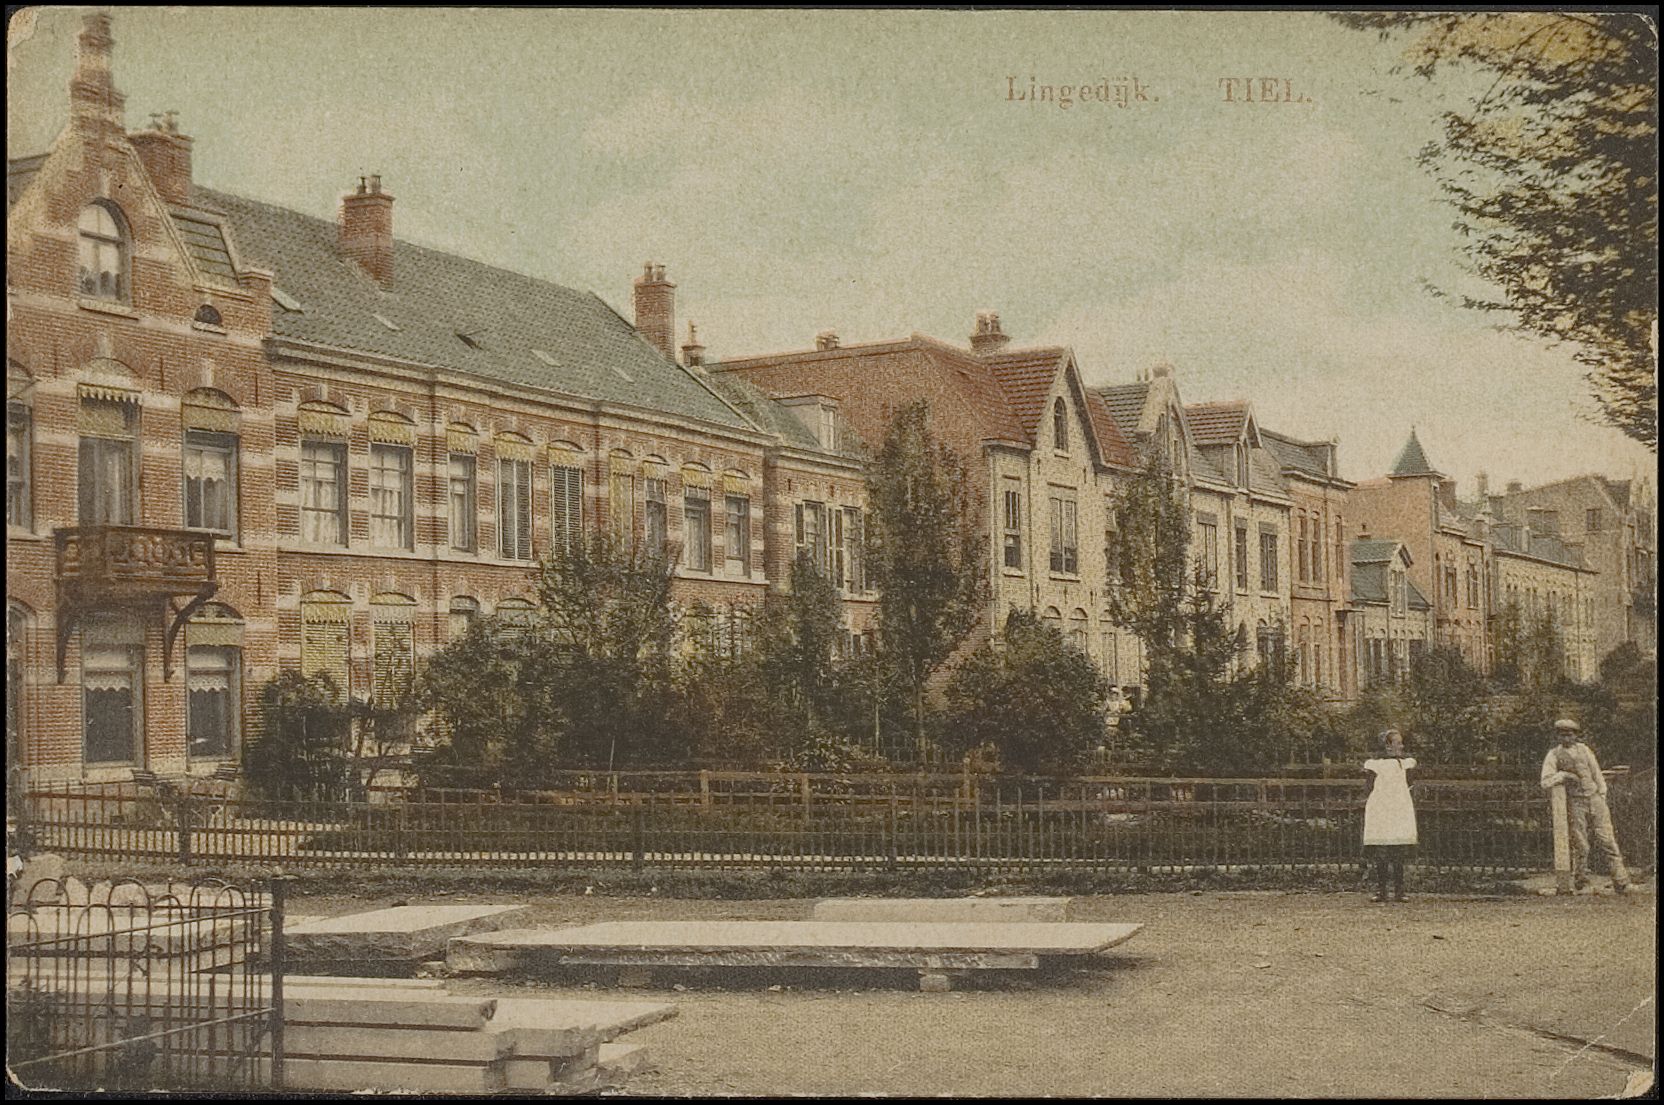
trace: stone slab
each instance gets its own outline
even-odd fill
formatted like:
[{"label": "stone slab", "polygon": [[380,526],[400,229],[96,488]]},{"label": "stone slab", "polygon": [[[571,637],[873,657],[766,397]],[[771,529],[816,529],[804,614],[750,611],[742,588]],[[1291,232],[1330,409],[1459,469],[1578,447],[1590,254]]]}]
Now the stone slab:
[{"label": "stone slab", "polygon": [[603,1045],[599,1049],[596,1065],[605,1076],[618,1078],[620,1082],[637,1074],[653,1069],[650,1053],[644,1045],[615,1042]]},{"label": "stone slab", "polygon": [[[353,1059],[341,1060],[286,1057],[283,1065],[285,1088],[291,1090],[473,1094],[502,1092],[506,1087],[501,1064],[454,1064],[359,1060]],[[269,1085],[270,1056],[257,1060],[259,1081]],[[223,1070],[233,1070],[234,1057],[218,1056],[215,1063]]]},{"label": "stone slab", "polygon": [[1060,922],[1044,924],[787,921],[604,922],[562,929],[525,929],[457,938],[447,947],[447,965],[456,972],[484,973],[561,964],[591,964],[740,967],[765,966],[917,967],[942,969],[1033,968],[1041,956],[1080,956],[1096,954],[1127,941],[1141,929],[1142,925]]},{"label": "stone slab", "polygon": [[512,1051],[511,1040],[502,1034],[483,1031],[328,1025],[289,1023],[285,1027],[285,1054],[294,1057],[332,1058],[443,1060],[460,1063],[493,1062],[507,1057]]},{"label": "stone slab", "polygon": [[500,904],[496,905],[439,905],[401,906],[310,921],[286,928],[287,950],[294,961],[423,960],[442,956],[447,941],[455,937],[498,930],[530,909],[523,905]]},{"label": "stone slab", "polygon": [[431,1028],[480,1029],[490,1020],[497,1006],[497,999],[422,993],[418,991],[332,990],[319,987],[304,989],[284,996],[284,1015],[288,1021],[315,1024],[342,1024],[358,1026],[401,1026]]},{"label": "stone slab", "polygon": [[627,1032],[677,1015],[677,1006],[668,1003],[546,999],[504,997],[499,1000],[489,1031],[509,1034],[514,1043],[514,1054],[518,1057],[568,1058],[595,1044],[611,1041]]},{"label": "stone slab", "polygon": [[844,898],[827,899],[816,902],[811,909],[810,919],[820,921],[855,922],[973,923],[978,922],[1066,922],[1072,899],[1065,897],[989,897],[985,898],[913,899],[878,899]]}]

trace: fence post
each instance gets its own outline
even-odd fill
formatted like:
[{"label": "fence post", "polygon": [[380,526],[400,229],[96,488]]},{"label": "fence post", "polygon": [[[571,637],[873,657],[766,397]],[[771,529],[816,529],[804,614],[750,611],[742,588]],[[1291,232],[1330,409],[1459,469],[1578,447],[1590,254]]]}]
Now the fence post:
[{"label": "fence post", "polygon": [[892,783],[888,816],[888,826],[886,856],[886,870],[893,871],[897,868],[898,852],[898,811],[897,807],[898,799]]},{"label": "fence post", "polygon": [[1550,788],[1551,821],[1553,834],[1553,855],[1557,894],[1570,894],[1574,892],[1572,878],[1569,837],[1567,801],[1564,784]]},{"label": "fence post", "polygon": [[641,871],[645,865],[645,837],[646,833],[645,818],[645,805],[639,799],[635,802],[633,859],[633,865],[636,871]]},{"label": "fence post", "polygon": [[190,864],[191,858],[191,819],[192,815],[191,798],[182,786],[178,796],[176,811],[176,818],[178,854],[178,862],[182,865]]},{"label": "fence post", "polygon": [[286,970],[285,893],[288,877],[278,874],[269,880],[271,925],[270,964],[272,983],[272,1016],[270,1029],[271,1047],[271,1089],[282,1092],[285,1085],[284,1069],[285,1055],[284,1029],[285,1025],[283,980]]},{"label": "fence post", "polygon": [[709,807],[711,803],[710,790],[710,773],[708,769],[702,769],[699,774],[699,779],[701,802],[701,806],[705,808]]}]

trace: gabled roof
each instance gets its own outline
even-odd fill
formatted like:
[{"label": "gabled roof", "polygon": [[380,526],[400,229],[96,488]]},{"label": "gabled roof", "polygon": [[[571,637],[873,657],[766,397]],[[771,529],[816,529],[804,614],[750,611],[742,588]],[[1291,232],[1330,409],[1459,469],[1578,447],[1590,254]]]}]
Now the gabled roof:
[{"label": "gabled roof", "polygon": [[1262,443],[1284,469],[1293,469],[1303,474],[1330,479],[1337,478],[1328,471],[1328,459],[1332,442],[1307,442],[1261,427],[1259,431]]},{"label": "gabled roof", "polygon": [[1596,477],[1619,507],[1627,509],[1630,504],[1630,498],[1631,480],[1615,480],[1597,476]]},{"label": "gabled roof", "polygon": [[1103,399],[1096,393],[1087,388],[1085,401],[1088,415],[1098,439],[1103,454],[1102,458],[1106,463],[1127,467],[1137,467],[1139,463],[1138,455],[1128,436],[1124,434]]},{"label": "gabled roof", "polygon": [[[1072,353],[1067,347],[1038,347],[989,355],[981,358],[1005,395],[1013,413],[1031,444],[1036,442],[1046,415],[1045,401],[1059,375],[1068,371],[1073,361]],[[1093,391],[1083,387],[1086,418],[1097,443],[1101,460],[1107,464],[1133,466],[1137,464],[1136,453]]]},{"label": "gabled roof", "polygon": [[1391,475],[1397,477],[1421,476],[1426,475],[1443,476],[1431,467],[1413,428],[1410,436],[1394,464]]},{"label": "gabled roof", "polygon": [[[1353,564],[1385,562],[1395,558],[1401,546],[1401,542],[1377,540],[1357,540],[1351,543],[1350,555]],[[1407,560],[1409,555],[1406,549],[1404,554]]]},{"label": "gabled roof", "polygon": [[273,330],[276,337],[390,357],[590,399],[644,408],[733,428],[750,429],[748,423],[693,374],[661,354],[597,296],[403,241],[394,242],[394,282],[384,292],[358,266],[340,256],[335,222],[198,186],[193,195],[201,208],[224,216],[241,258],[274,272],[274,283],[300,310],[273,309]]},{"label": "gabled roof", "polygon": [[[721,396],[763,430],[774,434],[786,445],[826,452],[813,431],[802,421],[779,403],[770,398],[737,373],[722,373],[719,365],[707,365],[712,372],[707,381]],[[857,438],[837,453],[851,457],[858,455],[860,447],[858,436],[850,432],[847,436]]]},{"label": "gabled roof", "polygon": [[[1406,563],[1412,561],[1409,552],[1399,541],[1359,540],[1351,543],[1350,555],[1353,568],[1351,575],[1350,596],[1353,602],[1386,605],[1389,600],[1388,588],[1390,581],[1389,565],[1401,556]],[[1432,606],[1407,573],[1404,577],[1407,604],[1410,609],[1427,610]]]},{"label": "gabled roof", "polygon": [[7,205],[9,210],[17,201],[46,160],[48,155],[44,153],[16,159],[9,159],[7,163]]},{"label": "gabled roof", "polygon": [[1193,441],[1200,446],[1227,445],[1239,442],[1247,431],[1251,415],[1249,403],[1240,401],[1234,401],[1188,405],[1184,408]]}]

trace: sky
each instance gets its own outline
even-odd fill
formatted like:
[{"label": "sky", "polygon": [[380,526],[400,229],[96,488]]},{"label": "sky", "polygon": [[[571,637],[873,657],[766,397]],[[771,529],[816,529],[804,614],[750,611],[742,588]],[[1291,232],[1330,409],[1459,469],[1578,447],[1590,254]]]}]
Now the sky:
[{"label": "sky", "polygon": [[[1515,334],[1426,290],[1483,291],[1464,270],[1449,210],[1413,156],[1437,134],[1438,112],[1483,90],[1456,73],[1431,83],[1391,71],[1401,48],[1312,13],[415,10],[114,7],[114,73],[131,129],[170,109],[194,141],[197,182],[327,218],[361,174],[379,173],[395,200],[396,236],[597,293],[629,317],[632,278],[652,259],[676,282],[679,327],[692,318],[711,359],[807,348],[828,328],[848,344],[922,334],[965,344],[978,310],[997,310],[1014,344],[1069,344],[1089,385],[1129,382],[1155,361],[1170,362],[1186,402],[1250,399],[1262,427],[1316,439],[1339,438],[1342,475],[1357,480],[1385,474],[1414,426],[1431,461],[1470,494],[1475,473],[1531,484],[1589,471],[1622,478],[1654,469],[1652,454],[1599,421],[1571,351]],[[43,152],[63,126],[80,9],[37,8],[12,24],[8,57],[8,157]],[[1035,99],[1040,86],[1089,86],[1093,97]]]}]

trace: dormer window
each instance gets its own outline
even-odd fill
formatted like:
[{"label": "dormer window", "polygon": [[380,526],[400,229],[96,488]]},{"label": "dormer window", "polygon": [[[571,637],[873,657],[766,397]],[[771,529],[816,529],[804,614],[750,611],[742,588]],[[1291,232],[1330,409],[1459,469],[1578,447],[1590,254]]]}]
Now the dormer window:
[{"label": "dormer window", "polygon": [[222,325],[222,317],[219,311],[210,304],[202,304],[195,312],[193,321],[197,323],[217,327]]},{"label": "dormer window", "polygon": [[79,248],[78,288],[81,296],[123,304],[128,301],[128,242],[125,221],[114,205],[99,201],[84,207],[78,220]]},{"label": "dormer window", "polygon": [[837,451],[840,446],[838,438],[838,413],[835,407],[823,405],[820,409],[820,430],[819,437],[824,448],[829,451]]},{"label": "dormer window", "polygon": [[1069,447],[1067,407],[1065,401],[1060,398],[1054,404],[1053,424],[1054,438],[1054,448],[1060,452],[1067,452]]}]

